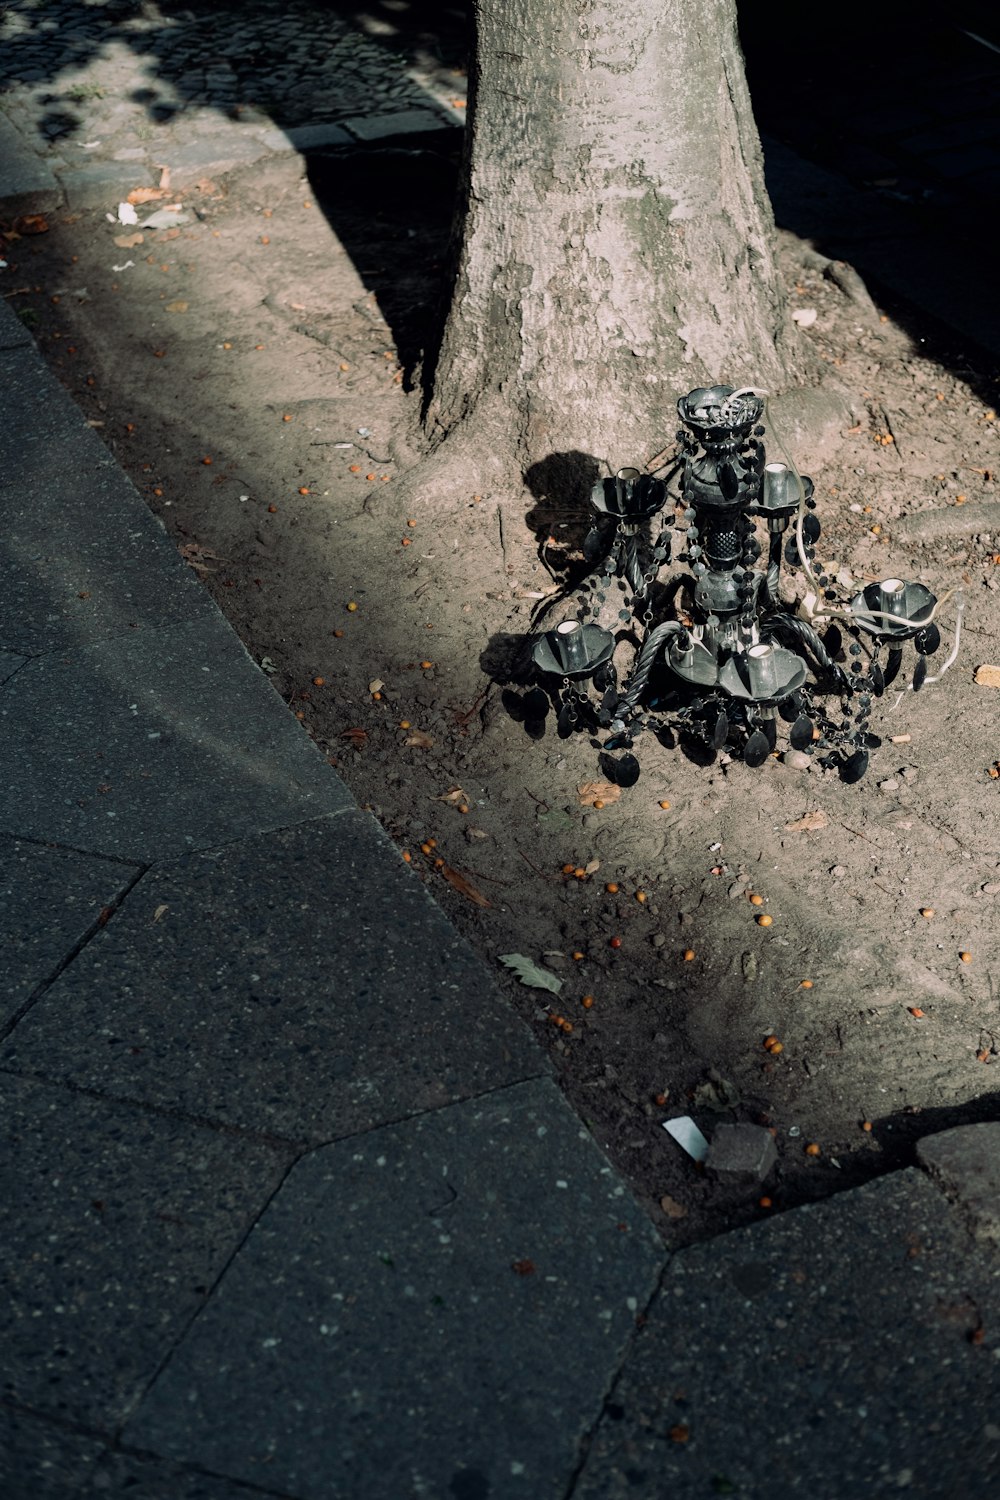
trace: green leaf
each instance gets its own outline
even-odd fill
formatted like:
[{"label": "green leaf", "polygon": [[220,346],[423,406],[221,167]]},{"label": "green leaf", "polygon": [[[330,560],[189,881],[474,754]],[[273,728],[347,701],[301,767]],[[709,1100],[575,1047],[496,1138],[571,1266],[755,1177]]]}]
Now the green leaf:
[{"label": "green leaf", "polygon": [[557,994],[560,990],[563,983],[550,971],[541,967],[525,955],[514,953],[499,955],[499,961],[514,971],[521,983],[527,986],[544,989]]}]

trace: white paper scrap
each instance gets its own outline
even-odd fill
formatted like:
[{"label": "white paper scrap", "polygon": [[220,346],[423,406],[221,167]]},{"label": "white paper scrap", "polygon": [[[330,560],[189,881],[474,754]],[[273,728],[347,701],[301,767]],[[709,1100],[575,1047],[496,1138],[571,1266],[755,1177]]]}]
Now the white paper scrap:
[{"label": "white paper scrap", "polygon": [[138,216],[135,207],[127,201],[119,202],[117,215],[118,222],[124,225],[132,225],[138,223]]},{"label": "white paper scrap", "polygon": [[705,1161],[710,1144],[690,1116],[684,1116],[663,1122],[663,1127],[680,1146],[697,1162]]}]

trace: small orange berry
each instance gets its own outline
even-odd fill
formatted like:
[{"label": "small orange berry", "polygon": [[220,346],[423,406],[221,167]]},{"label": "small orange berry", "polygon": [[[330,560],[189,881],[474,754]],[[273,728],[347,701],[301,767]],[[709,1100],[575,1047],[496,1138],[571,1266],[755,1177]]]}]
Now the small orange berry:
[{"label": "small orange berry", "polygon": [[299,488],[298,493],[304,496],[310,494],[310,489],[304,486]]},{"label": "small orange berry", "polygon": [[432,851],[432,846],[426,841],[421,844],[421,851],[426,855],[430,855]]},{"label": "small orange berry", "polygon": [[771,1056],[779,1056],[784,1050],[784,1045],[779,1041],[775,1041],[775,1043],[768,1049]]},{"label": "small orange berry", "polygon": [[427,841],[431,849],[437,848],[437,842],[436,838],[431,837]]},{"label": "small orange berry", "polygon": [[659,807],[664,810],[669,810],[672,804],[667,800],[661,800],[657,803]]},{"label": "small orange berry", "polygon": [[750,893],[748,898],[750,903],[756,906],[760,906],[764,904],[764,898],[758,894],[754,893]]},{"label": "small orange berry", "polygon": [[960,961],[965,964],[968,964],[972,962],[972,956],[970,952],[966,951],[959,952]]},{"label": "small orange berry", "polygon": [[654,1103],[659,1107],[664,1107],[667,1103],[667,1095],[663,1093],[659,1093],[654,1096]]},{"label": "small orange berry", "polygon": [[572,1023],[564,1019],[561,1024],[560,1029],[565,1033],[569,1033],[573,1031],[573,1027]]},{"label": "small orange berry", "polygon": [[762,914],[756,918],[757,924],[763,927],[767,927],[773,924],[773,919],[771,915],[767,914]]},{"label": "small orange berry", "polygon": [[759,1200],[759,1206],[764,1209],[770,1209],[773,1205],[772,1199],[768,1196],[764,1195]]},{"label": "small orange berry", "polygon": [[412,541],[409,537],[405,537],[401,539],[401,546],[408,547],[412,545]]},{"label": "small orange berry", "polygon": [[861,1125],[862,1130],[867,1133],[871,1133],[872,1129],[873,1129],[872,1122],[868,1120],[864,1120]]},{"label": "small orange berry", "polygon": [[445,862],[443,858],[438,857],[434,861],[434,868],[437,869],[443,868]]},{"label": "small orange berry", "polygon": [[269,504],[268,509],[268,513],[272,514],[277,513],[277,508],[274,504]]},{"label": "small orange berry", "polygon": [[411,854],[408,850],[404,850],[402,856],[404,862],[410,863],[412,858]]},{"label": "small orange berry", "polygon": [[924,1017],[925,1014],[921,1007],[914,1007],[912,1006],[907,1008],[910,1014],[919,1019]]},{"label": "small orange berry", "polygon": [[764,1040],[763,1045],[766,1050],[770,1050],[774,1045],[778,1044],[779,1039],[774,1034],[767,1036]]},{"label": "small orange berry", "polygon": [[367,473],[366,476],[366,480],[370,482],[374,482],[377,476],[373,473]]},{"label": "small orange berry", "polygon": [[799,987],[805,989],[810,989],[814,987],[814,982],[808,979],[804,979],[806,980],[801,981]]},{"label": "small orange berry", "polygon": [[354,601],[349,601],[346,606],[347,611],[352,613],[357,611],[359,605]]},{"label": "small orange berry", "polygon": [[202,457],[201,463],[205,466],[211,466],[214,460],[209,456]]},{"label": "small orange berry", "polygon": [[934,908],[926,907],[922,907],[920,910],[920,915],[928,920],[934,917],[936,913]]},{"label": "small orange berry", "polygon": [[686,961],[693,961],[696,955],[694,950],[690,948],[683,951],[683,959]]},{"label": "small orange berry", "polygon": [[313,685],[321,686],[325,685],[325,678],[321,676],[316,676],[312,679]]},{"label": "small orange berry", "polygon": [[571,958],[575,961],[580,961],[585,958],[585,954],[582,951],[576,950],[571,953]]},{"label": "small orange berry", "polygon": [[282,419],[285,422],[290,422],[292,419],[292,415],[288,413],[284,413]]},{"label": "small orange berry", "polygon": [[595,799],[592,804],[595,809],[599,810],[605,808],[605,802],[601,799]]},{"label": "small orange berry", "polygon": [[335,629],[332,633],[335,638],[343,638],[345,632],[341,629]]},{"label": "small orange berry", "polygon": [[586,870],[582,867],[574,867],[573,873],[576,879],[581,880],[586,880]]},{"label": "small orange berry", "polygon": [[429,660],[424,660],[420,662],[421,669],[426,670],[433,668],[433,662]]},{"label": "small orange berry", "polygon": [[463,802],[458,805],[458,811],[462,814],[469,814],[469,806]]},{"label": "small orange berry", "polygon": [[372,695],[373,701],[377,702],[382,700],[382,693],[379,691],[375,691]]},{"label": "small orange berry", "polygon": [[817,1143],[813,1142],[806,1145],[805,1150],[805,1154],[811,1157],[818,1157],[821,1153],[821,1146]]},{"label": "small orange berry", "polygon": [[350,466],[349,472],[356,473],[360,472],[360,465],[354,464]]},{"label": "small orange berry", "polygon": [[561,1026],[564,1018],[555,1013],[550,1013],[548,1017],[549,1022],[557,1026]]},{"label": "small orange berry", "polygon": [[619,890],[619,885],[615,882],[608,882],[605,887],[606,892],[610,894],[617,894]]},{"label": "small orange berry", "polygon": [[635,898],[640,904],[647,900],[647,893],[642,890],[637,890]]},{"label": "small orange berry", "polygon": [[573,874],[576,868],[575,864],[567,863],[562,866],[562,873],[567,874]]},{"label": "small orange berry", "polygon": [[411,528],[415,528],[417,524],[416,518],[409,518],[407,521],[407,526]]},{"label": "small orange berry", "polygon": [[622,939],[618,936],[614,936],[609,941],[609,946],[613,949],[618,950],[622,945]]},{"label": "small orange berry", "polygon": [[407,730],[411,728],[411,721],[405,720],[405,719],[399,722],[399,728],[403,730]]},{"label": "small orange berry", "polygon": [[586,1009],[592,1008],[594,1003],[594,997],[591,995],[585,995],[581,1001],[581,1005]]},{"label": "small orange berry", "polygon": [[349,370],[351,366],[347,363],[340,363],[339,367],[340,371],[345,372]]}]

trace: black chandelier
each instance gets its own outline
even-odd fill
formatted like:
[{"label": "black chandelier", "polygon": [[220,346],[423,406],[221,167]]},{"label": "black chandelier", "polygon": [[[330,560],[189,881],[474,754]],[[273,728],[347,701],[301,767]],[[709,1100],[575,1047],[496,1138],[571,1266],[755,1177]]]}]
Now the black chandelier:
[{"label": "black chandelier", "polygon": [[[556,708],[559,735],[606,732],[602,768],[619,786],[633,785],[641,772],[633,745],[646,729],[671,746],[679,738],[703,754],[723,750],[756,768],[776,749],[781,720],[791,748],[836,769],[846,783],[861,779],[880,740],[869,727],[874,705],[893,683],[915,692],[942,676],[957,656],[963,601],[959,598],[952,651],[933,677],[927,664],[942,643],[936,618],[942,603],[923,584],[892,577],[870,583],[852,598],[841,597],[834,578],[816,568],[816,547],[820,534],[812,483],[789,462],[768,462],[763,444],[765,396],[754,389],[719,386],[695,389],[679,401],[679,454],[664,479],[629,467],[595,484],[592,494],[593,522],[583,547],[588,574],[575,586],[576,614],[532,640],[533,668]],[[671,559],[672,517],[661,517],[678,473],[685,531],[681,561],[690,571],[669,583],[660,580]],[[783,560],[805,583],[798,604],[785,604],[779,593]],[[614,655],[625,641],[633,648],[632,664],[621,682]],[[764,553],[756,523],[767,529],[767,566],[756,566]],[[907,646],[914,653],[908,680],[901,675]]]}]

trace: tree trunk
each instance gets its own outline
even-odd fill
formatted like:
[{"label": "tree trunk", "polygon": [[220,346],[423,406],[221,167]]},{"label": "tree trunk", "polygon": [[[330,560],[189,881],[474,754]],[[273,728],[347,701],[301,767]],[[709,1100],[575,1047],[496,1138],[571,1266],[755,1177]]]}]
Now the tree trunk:
[{"label": "tree trunk", "polygon": [[786,342],[784,298],[775,266],[772,215],[763,185],[761,153],[737,41],[733,0],[475,0],[476,36],[470,78],[463,237],[451,306],[433,374],[427,417],[431,435],[466,432],[478,450],[507,457],[521,469],[561,451],[594,455],[612,467],[644,461],[672,439],[675,398],[693,386],[721,381],[777,389],[797,373]]}]

